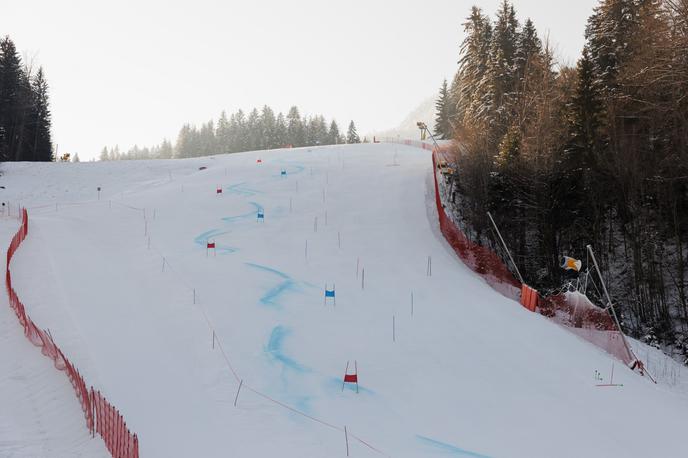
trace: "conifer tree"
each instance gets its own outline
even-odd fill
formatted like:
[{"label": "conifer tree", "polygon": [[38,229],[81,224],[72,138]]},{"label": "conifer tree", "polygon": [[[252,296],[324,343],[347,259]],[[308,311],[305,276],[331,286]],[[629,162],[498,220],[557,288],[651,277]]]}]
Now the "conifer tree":
[{"label": "conifer tree", "polygon": [[18,140],[20,136],[19,127],[20,115],[22,111],[20,95],[20,89],[22,82],[21,60],[14,44],[7,35],[4,39],[0,40],[0,160],[16,160],[19,149]]},{"label": "conifer tree", "polygon": [[436,110],[436,114],[434,130],[435,135],[437,135],[442,139],[450,139],[453,133],[452,121],[453,117],[452,103],[450,97],[446,79],[445,79],[440,89],[439,96],[435,104]]},{"label": "conifer tree", "polygon": [[347,133],[347,143],[351,144],[356,143],[360,143],[361,141],[356,129],[354,122],[352,120],[349,125]]},{"label": "conifer tree", "polygon": [[276,118],[275,127],[274,139],[275,143],[275,147],[283,148],[288,142],[287,137],[287,126],[284,115],[281,111]]},{"label": "conifer tree", "polygon": [[31,110],[32,114],[31,118],[33,122],[33,146],[31,155],[24,160],[43,161],[51,161],[54,159],[52,153],[51,128],[51,116],[48,98],[48,86],[44,74],[43,69],[39,68],[38,72],[32,81],[33,103]]},{"label": "conifer tree", "polygon": [[341,140],[338,126],[335,120],[332,120],[330,124],[330,125],[328,133],[328,143],[331,144],[336,144],[341,143]]},{"label": "conifer tree", "polygon": [[227,153],[231,152],[231,137],[230,124],[225,111],[223,110],[218,121],[217,129],[216,134],[217,148],[219,153]]},{"label": "conifer tree", "polygon": [[298,109],[296,106],[292,106],[287,115],[287,136],[289,144],[295,147],[305,145],[304,128],[302,120]]}]

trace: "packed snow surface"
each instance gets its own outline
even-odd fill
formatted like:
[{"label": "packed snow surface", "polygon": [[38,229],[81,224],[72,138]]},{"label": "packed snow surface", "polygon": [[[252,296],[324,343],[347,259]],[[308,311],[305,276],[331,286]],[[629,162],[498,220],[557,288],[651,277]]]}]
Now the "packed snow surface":
[{"label": "packed snow surface", "polygon": [[[5,246],[16,229],[17,205],[29,208],[29,235],[12,262],[13,284],[34,321],[51,332],[56,342],[86,378],[122,412],[130,428],[139,435],[142,458],[255,456],[310,457],[347,456],[358,457],[611,457],[683,456],[685,427],[688,422],[688,373],[637,343],[638,354],[665,367],[657,385],[631,371],[591,344],[499,294],[461,263],[439,233],[433,199],[432,168],[429,151],[392,144],[366,144],[245,153],[184,160],[94,163],[3,164],[1,197],[6,204],[1,226]],[[0,457],[106,456],[101,439],[89,439],[79,405],[65,376],[24,339],[5,298],[0,313]],[[359,386],[341,383],[348,363],[350,375],[357,367]],[[326,287],[336,291],[335,301],[324,294]]]}]

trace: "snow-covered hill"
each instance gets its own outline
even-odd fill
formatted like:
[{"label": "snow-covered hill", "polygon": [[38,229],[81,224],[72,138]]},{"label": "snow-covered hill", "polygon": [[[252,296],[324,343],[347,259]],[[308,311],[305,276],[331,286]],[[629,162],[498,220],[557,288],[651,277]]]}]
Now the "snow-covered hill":
[{"label": "snow-covered hill", "polygon": [[435,104],[438,97],[434,96],[428,98],[423,101],[406,116],[396,127],[386,130],[373,132],[366,136],[371,141],[374,135],[379,139],[389,138],[414,139],[420,138],[420,132],[416,124],[419,121],[425,122],[432,131],[435,121],[436,109]]},{"label": "snow-covered hill", "polygon": [[[367,144],[247,153],[186,160],[66,164],[3,164],[3,201],[29,207],[30,233],[12,262],[14,285],[35,322],[50,329],[55,340],[84,375],[118,407],[139,437],[142,458],[255,456],[320,457],[346,456],[347,446],[351,457],[385,456],[404,457],[450,456],[537,457],[681,456],[685,449],[683,434],[688,416],[687,373],[671,365],[671,379],[655,386],[581,339],[496,293],[458,260],[437,229],[429,152],[400,145]],[[50,385],[48,396],[61,412],[35,411],[31,421],[18,417],[17,405],[29,402],[35,388],[26,380],[44,377],[40,351],[21,341],[20,325],[12,326],[11,312],[3,306],[0,337],[22,353],[19,362],[7,345],[0,346],[0,399],[16,408],[0,411],[0,457],[69,456],[70,447],[85,456],[103,456],[99,439],[89,440],[76,400],[62,374],[52,371],[36,389]],[[27,445],[61,436],[60,453],[39,452]],[[341,384],[346,364],[357,366],[360,386]],[[615,387],[596,387],[595,370],[608,381],[613,363]],[[16,221],[5,216],[1,225],[6,241],[16,228]],[[336,289],[336,304],[324,298],[325,285]],[[216,242],[216,252],[206,250],[206,241]]]}]

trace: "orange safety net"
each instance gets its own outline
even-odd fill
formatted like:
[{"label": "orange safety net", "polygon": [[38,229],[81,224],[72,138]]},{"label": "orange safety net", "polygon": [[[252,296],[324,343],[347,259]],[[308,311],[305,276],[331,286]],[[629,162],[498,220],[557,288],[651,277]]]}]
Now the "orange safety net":
[{"label": "orange safety net", "polygon": [[[10,306],[13,310],[24,330],[25,335],[30,342],[40,347],[43,354],[53,360],[54,365],[58,370],[65,371],[74,389],[76,395],[82,407],[88,429],[92,434],[99,433],[104,440],[113,458],[138,458],[138,438],[128,430],[121,416],[106,400],[98,392],[98,398],[94,398],[93,387],[89,390],[83,378],[79,372],[57,346],[49,332],[41,329],[32,321],[12,285],[10,263],[17,250],[28,234],[28,212],[23,208],[21,226],[13,238],[7,251],[6,278],[6,285]],[[106,428],[102,425],[111,425]]]}]

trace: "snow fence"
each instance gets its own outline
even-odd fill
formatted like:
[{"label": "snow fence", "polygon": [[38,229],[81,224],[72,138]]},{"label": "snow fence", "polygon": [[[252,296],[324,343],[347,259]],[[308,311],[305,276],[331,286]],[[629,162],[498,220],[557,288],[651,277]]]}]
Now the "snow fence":
[{"label": "snow fence", "polygon": [[43,354],[53,360],[55,368],[66,373],[75,391],[76,396],[82,407],[89,432],[95,437],[96,432],[102,437],[113,458],[139,458],[138,438],[127,427],[123,417],[107,400],[99,391],[95,391],[92,386],[88,389],[83,377],[55,343],[50,333],[38,327],[28,315],[24,306],[13,287],[11,278],[10,265],[12,258],[28,234],[28,213],[24,208],[21,213],[21,226],[12,239],[7,251],[6,274],[6,288],[8,293],[10,306],[14,311],[21,325],[28,340],[35,345],[41,347]]},{"label": "snow fence", "polygon": [[500,256],[489,248],[470,240],[446,211],[443,203],[438,178],[438,172],[442,176],[443,165],[452,162],[449,153],[450,146],[446,144],[438,147],[432,143],[423,141],[386,139],[390,143],[397,143],[432,151],[433,175],[435,197],[440,229],[444,237],[462,261],[472,270],[482,276],[491,287],[507,297],[519,301],[524,308],[545,316],[583,339],[604,350],[633,368],[638,368],[643,374],[643,365],[635,356],[626,342],[623,334],[616,326],[608,311],[592,304],[587,297],[579,293],[565,293],[541,297],[536,290],[516,279]]}]

